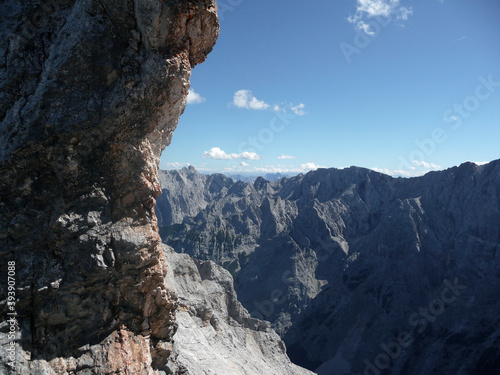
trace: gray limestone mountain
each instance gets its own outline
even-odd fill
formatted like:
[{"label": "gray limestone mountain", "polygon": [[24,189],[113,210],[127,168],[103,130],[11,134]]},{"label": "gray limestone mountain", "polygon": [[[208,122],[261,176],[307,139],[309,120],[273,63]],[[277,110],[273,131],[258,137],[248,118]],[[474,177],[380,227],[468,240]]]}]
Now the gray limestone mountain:
[{"label": "gray limestone mountain", "polygon": [[[202,176],[192,168],[175,171],[159,171],[164,197],[158,199],[156,211],[163,219],[160,233],[164,242],[181,252],[222,265],[233,274],[238,298],[254,317],[268,319],[287,344],[289,356],[294,362],[323,374],[494,374],[500,365],[500,303],[497,292],[500,287],[500,160],[481,166],[471,163],[412,179],[395,178],[362,168],[320,169],[307,174],[271,182],[261,178],[252,183],[236,182],[221,175]],[[173,214],[167,202],[183,202]]]},{"label": "gray limestone mountain", "polygon": [[246,375],[264,374],[283,375],[307,375],[312,373],[291,363],[286,354],[285,345],[275,331],[271,329],[269,323],[251,317],[237,299],[232,277],[228,271],[210,261],[202,261],[194,259],[185,254],[177,254],[170,248],[164,245],[168,268],[173,270],[167,274],[166,284],[177,293],[179,308],[176,314],[177,329],[173,337],[172,349],[168,365],[174,373],[229,375],[241,374]]}]

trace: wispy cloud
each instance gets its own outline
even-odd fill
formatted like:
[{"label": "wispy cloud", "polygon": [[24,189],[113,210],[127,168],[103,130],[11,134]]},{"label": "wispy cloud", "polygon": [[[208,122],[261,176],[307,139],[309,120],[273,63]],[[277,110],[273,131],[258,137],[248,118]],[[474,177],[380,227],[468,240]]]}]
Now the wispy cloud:
[{"label": "wispy cloud", "polygon": [[291,108],[292,112],[299,116],[301,116],[305,115],[306,112],[304,111],[305,105],[306,104],[301,103],[300,104],[296,106],[292,105],[290,105],[290,110]]},{"label": "wispy cloud", "polygon": [[397,15],[398,19],[404,20],[405,21],[407,20],[409,16],[413,14],[413,12],[412,8],[401,7],[399,10],[399,14]]},{"label": "wispy cloud", "polygon": [[269,104],[262,100],[257,99],[253,94],[251,90],[242,89],[244,90],[239,90],[234,93],[232,105],[238,108],[241,108],[253,110],[271,110],[277,112],[284,112],[291,111],[298,116],[302,116],[307,113],[304,111],[305,105],[303,102],[297,105],[291,104]]},{"label": "wispy cloud", "polygon": [[239,90],[234,94],[233,99],[233,105],[239,108],[243,108],[255,110],[262,110],[269,109],[270,105],[261,100],[259,100],[254,96],[250,90]]},{"label": "wispy cloud", "polygon": [[357,24],[358,29],[362,30],[364,32],[369,35],[375,35],[375,32],[370,29],[370,25],[363,21],[359,21]]},{"label": "wispy cloud", "polygon": [[207,151],[203,152],[202,157],[211,159],[220,160],[231,160],[238,159],[255,160],[259,160],[261,156],[256,153],[252,152],[243,152],[238,154],[236,153],[227,154],[227,153],[218,147],[214,147]]},{"label": "wispy cloud", "polygon": [[399,2],[398,0],[357,0],[357,10],[356,14],[364,13],[370,17],[381,16],[389,16],[392,12]]},{"label": "wispy cloud", "polygon": [[160,164],[160,169],[168,169],[166,170],[173,169],[179,169],[181,168],[190,166],[192,164],[188,163],[184,162],[185,163],[175,162],[165,162]]},{"label": "wispy cloud", "polygon": [[318,165],[312,162],[308,162],[300,165],[300,168],[305,171],[314,170],[321,168],[326,168],[326,167]]},{"label": "wispy cloud", "polygon": [[199,168],[199,170],[208,173],[216,173],[214,172],[222,173],[243,173],[253,175],[263,175],[267,173],[297,174],[302,173],[306,173],[312,170],[315,170],[319,168],[327,168],[311,162],[302,164],[300,166],[294,165],[286,165],[280,164],[274,165],[270,165],[250,166],[248,163],[242,162],[226,166],[223,170],[218,169],[216,170],[204,168]]},{"label": "wispy cloud", "polygon": [[278,159],[282,159],[280,160],[287,159],[295,159],[295,157],[294,156],[282,154],[283,155],[278,156]]},{"label": "wispy cloud", "polygon": [[348,17],[347,20],[368,35],[374,35],[375,33],[371,28],[369,24],[366,20],[375,17],[395,17],[400,20],[406,21],[413,12],[412,8],[401,6],[399,0],[356,0],[356,10],[355,14]]},{"label": "wispy cloud", "polygon": [[418,161],[414,160],[413,163],[418,166],[423,167],[427,169],[433,169],[437,170],[441,169],[441,166],[432,163],[428,163],[424,161]]},{"label": "wispy cloud", "polygon": [[272,173],[280,173],[284,174],[295,173],[306,173],[312,170],[315,170],[319,168],[326,168],[326,167],[314,164],[316,163],[308,162],[310,163],[305,163],[300,165],[299,167],[291,165],[267,165],[249,168],[244,171],[247,173],[255,173],[259,174]]},{"label": "wispy cloud", "polygon": [[398,177],[415,177],[420,176],[426,173],[427,172],[416,172],[412,171],[412,172],[404,170],[393,170],[385,168],[382,168],[374,167],[370,169],[376,172],[388,175]]},{"label": "wispy cloud", "polygon": [[187,104],[196,104],[204,102],[206,99],[199,94],[194,91],[193,89],[189,89],[187,99]]},{"label": "wispy cloud", "polygon": [[370,169],[374,170],[374,171],[392,176],[407,177],[416,177],[421,176],[433,170],[440,170],[443,168],[437,164],[414,160],[412,163],[417,167],[412,166],[407,170],[393,170],[385,168],[380,168],[374,167]]}]

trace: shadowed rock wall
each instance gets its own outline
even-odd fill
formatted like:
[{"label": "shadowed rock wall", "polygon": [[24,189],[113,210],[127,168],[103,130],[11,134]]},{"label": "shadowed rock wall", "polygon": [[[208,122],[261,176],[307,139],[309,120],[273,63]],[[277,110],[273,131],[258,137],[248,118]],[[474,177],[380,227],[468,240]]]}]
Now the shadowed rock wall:
[{"label": "shadowed rock wall", "polygon": [[[203,61],[214,45],[219,31],[215,0],[132,0],[22,1],[8,0],[0,3],[0,250],[2,275],[7,275],[7,262],[15,262],[18,364],[20,373],[151,373],[165,364],[169,354],[169,342],[174,332],[175,295],[167,289],[163,279],[167,271],[154,213],[155,198],[161,193],[157,171],[161,152],[169,142],[186,103],[191,68]],[[2,321],[7,313],[7,282],[2,282],[0,288]],[[5,320],[0,328],[4,345],[9,327]],[[0,367],[5,365],[5,354],[2,350]]]}]

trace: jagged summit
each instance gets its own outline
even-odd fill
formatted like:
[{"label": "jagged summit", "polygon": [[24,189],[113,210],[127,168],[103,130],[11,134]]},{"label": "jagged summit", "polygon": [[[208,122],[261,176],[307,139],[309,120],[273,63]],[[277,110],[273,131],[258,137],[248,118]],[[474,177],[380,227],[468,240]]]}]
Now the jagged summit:
[{"label": "jagged summit", "polygon": [[[329,168],[320,168],[304,173],[292,174],[286,175],[279,173],[267,173],[263,175],[256,175],[248,176],[219,173],[202,173],[197,170],[195,166],[189,164],[189,166],[178,169],[163,170],[162,172],[169,173],[178,173],[185,176],[188,173],[195,173],[203,175],[218,175],[220,174],[234,181],[254,182],[258,179],[263,179],[273,183],[284,179],[297,178],[301,178],[309,174],[318,175],[316,174],[326,173],[330,174],[336,171],[342,171],[350,173],[362,175],[368,173],[381,174],[389,176],[391,175],[363,167],[354,166],[343,168],[337,168],[333,167]],[[457,166],[438,171],[428,171],[427,173],[439,173],[450,169],[466,167],[468,165],[480,169],[489,163],[483,163],[479,164],[469,161],[467,161]],[[390,176],[396,178],[409,178],[402,176]],[[410,177],[411,178],[417,178],[422,176]]]}]

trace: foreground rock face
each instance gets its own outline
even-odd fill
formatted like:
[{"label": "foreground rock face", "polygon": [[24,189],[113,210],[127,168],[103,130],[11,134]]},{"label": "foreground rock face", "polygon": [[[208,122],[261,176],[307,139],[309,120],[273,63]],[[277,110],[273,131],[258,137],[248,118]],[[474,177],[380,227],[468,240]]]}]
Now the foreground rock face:
[{"label": "foreground rock face", "polygon": [[177,330],[173,338],[172,353],[168,364],[172,372],[177,373],[227,375],[249,374],[304,375],[312,373],[291,363],[287,356],[284,344],[268,323],[251,317],[238,301],[233,285],[233,280],[229,272],[212,262],[193,259],[186,254],[177,254],[171,248],[164,246],[168,268],[173,271],[167,273],[166,283],[178,293],[179,310],[176,315]]},{"label": "foreground rock face", "polygon": [[[0,253],[3,276],[8,262],[15,262],[16,304],[16,346],[18,373],[113,373],[148,374],[165,367],[173,334],[176,300],[164,282],[167,268],[154,213],[155,198],[161,193],[157,172],[160,153],[169,142],[186,103],[191,68],[204,60],[216,41],[219,29],[215,0],[172,1],[59,0],[39,2],[1,1],[0,54]],[[4,321],[0,327],[2,334],[1,371],[7,371],[5,343],[9,327]],[[0,283],[2,321],[6,315],[7,283]]]},{"label": "foreground rock face", "polygon": [[[294,362],[323,374],[492,374],[500,365],[500,303],[496,295],[500,285],[500,160],[481,166],[470,163],[413,179],[397,179],[362,168],[323,169],[272,183],[260,178],[253,183],[236,182],[221,175],[201,176],[190,170],[161,172],[163,187],[177,186],[170,193],[188,191],[194,183],[197,187],[197,205],[203,209],[188,208],[182,221],[176,221],[167,206],[159,201],[156,209],[173,223],[160,229],[164,240],[177,251],[217,262],[233,273],[239,299],[253,316],[268,319],[284,340],[290,357]],[[183,201],[182,195],[172,199]]]}]

